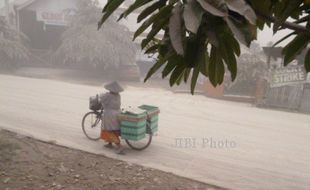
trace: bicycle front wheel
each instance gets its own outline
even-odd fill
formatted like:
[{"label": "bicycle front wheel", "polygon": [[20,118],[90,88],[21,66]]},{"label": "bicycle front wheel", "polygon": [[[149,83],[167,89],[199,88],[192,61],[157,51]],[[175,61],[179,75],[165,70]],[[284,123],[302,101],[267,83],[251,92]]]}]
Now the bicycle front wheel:
[{"label": "bicycle front wheel", "polygon": [[85,135],[88,139],[96,141],[100,139],[101,129],[101,115],[95,112],[90,112],[84,115],[82,122],[82,129]]}]

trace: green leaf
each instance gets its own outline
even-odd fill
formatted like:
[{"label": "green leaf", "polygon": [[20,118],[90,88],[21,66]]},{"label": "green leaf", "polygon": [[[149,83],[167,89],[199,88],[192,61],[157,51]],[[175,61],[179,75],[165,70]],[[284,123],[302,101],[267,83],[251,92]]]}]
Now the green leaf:
[{"label": "green leaf", "polygon": [[144,22],[136,31],[134,35],[134,39],[144,32],[152,23],[155,23],[153,22],[159,19],[164,18],[165,18],[171,14],[171,9],[172,11],[173,6],[169,5],[171,6],[167,6],[163,8],[157,13],[153,15]]},{"label": "green leaf", "polygon": [[213,86],[216,87],[217,85],[222,83],[224,78],[224,74],[225,70],[224,65],[217,48],[214,46],[212,46],[211,51],[209,67],[209,79]]},{"label": "green leaf", "polygon": [[163,70],[162,74],[162,78],[164,78],[168,76],[171,72],[178,64],[177,62],[172,60],[173,61],[169,61]]},{"label": "green leaf", "polygon": [[241,43],[249,47],[252,41],[256,39],[257,33],[257,27],[254,25],[249,24],[244,18],[238,19],[232,17],[232,19],[228,18],[224,18],[227,24],[231,30],[235,37]]},{"label": "green leaf", "polygon": [[114,0],[108,0],[104,7],[102,11],[102,13],[106,12],[108,8],[113,1]]},{"label": "green leaf", "polygon": [[200,25],[204,11],[198,3],[194,0],[188,0],[184,7],[184,11],[183,16],[185,25],[187,29],[188,30],[196,34]]},{"label": "green leaf", "polygon": [[229,9],[238,13],[243,16],[253,25],[257,24],[256,23],[256,20],[257,18],[255,13],[253,9],[243,0],[227,0],[225,1]]},{"label": "green leaf", "polygon": [[209,72],[208,70],[209,64],[209,58],[207,50],[207,46],[206,45],[202,47],[198,50],[197,60],[197,64],[195,64],[195,66],[193,70],[193,73],[191,83],[191,93],[194,94],[194,92],[196,85],[198,77],[200,72],[205,76],[208,76]]},{"label": "green leaf", "polygon": [[276,33],[284,22],[291,16],[292,16],[297,9],[298,11],[298,9],[300,5],[303,1],[304,0],[293,0],[295,1],[290,0],[286,0],[282,2],[279,2],[278,5],[280,5],[281,8],[275,8],[275,15],[277,19],[273,26],[273,30],[275,34]]},{"label": "green leaf", "polygon": [[223,33],[222,37],[219,38],[222,40],[220,44],[221,44],[220,49],[222,57],[224,60],[231,74],[231,78],[233,82],[236,78],[237,74],[237,62],[235,54],[238,56],[240,56],[240,47],[238,43],[233,36],[229,33]]},{"label": "green leaf", "polygon": [[123,0],[110,0],[107,4],[103,10],[104,14],[98,24],[98,29],[100,29],[105,21],[109,18],[112,13],[125,1]]},{"label": "green leaf", "polygon": [[240,42],[247,46],[250,45],[246,42],[244,34],[242,32],[235,24],[230,18],[225,18],[225,20],[230,29],[234,35],[238,40]]},{"label": "green leaf", "polygon": [[180,76],[178,78],[175,83],[176,84],[179,86],[181,84],[182,80],[184,77],[186,71],[186,67],[182,72]]},{"label": "green leaf", "polygon": [[232,48],[237,56],[240,56],[241,52],[239,43],[238,42],[234,37],[229,35],[229,36],[227,35],[225,39],[227,43],[228,45],[229,43],[230,48]]},{"label": "green leaf", "polygon": [[310,40],[310,33],[302,33],[298,35],[282,50],[282,54],[284,55],[284,63],[285,67],[289,63],[294,60],[296,56],[300,54],[305,47],[306,47]]},{"label": "green leaf", "polygon": [[279,40],[274,44],[271,46],[273,47],[277,46],[279,44],[293,35],[294,35],[298,34],[294,31],[295,32],[292,32],[285,36]]},{"label": "green leaf", "polygon": [[135,0],[135,2],[131,5],[130,5],[128,9],[121,14],[118,20],[122,19],[123,17],[127,18],[126,17],[135,10],[147,4],[148,3],[149,3],[153,0]]},{"label": "green leaf", "polygon": [[[199,62],[198,65],[197,63],[193,69],[193,72],[191,82],[191,93],[193,96],[196,87],[197,81],[199,75],[200,69],[202,64]],[[198,61],[202,61],[201,59]]]},{"label": "green leaf", "polygon": [[184,82],[187,83],[189,76],[191,72],[191,68],[186,68],[184,74]]},{"label": "green leaf", "polygon": [[182,12],[181,5],[179,2],[174,8],[172,12],[173,12],[172,16],[170,17],[169,24],[169,34],[172,46],[179,55],[184,55],[184,52],[182,40],[182,21],[181,14]]},{"label": "green leaf", "polygon": [[[151,30],[148,34],[146,38],[142,41],[141,46],[142,49],[144,49],[146,45],[147,46],[149,42],[153,40],[154,38],[158,33],[158,32],[166,26],[169,20],[168,19],[169,17],[165,18],[163,18],[157,22],[155,21],[154,20],[153,26]],[[169,16],[168,14],[167,16]]]},{"label": "green leaf", "polygon": [[184,69],[185,71],[186,67],[184,64],[180,64],[180,62],[173,71],[170,77],[170,78],[169,82],[171,87],[174,86],[175,83],[179,80],[180,80],[181,77],[181,80],[184,73]]},{"label": "green leaf", "polygon": [[206,31],[208,37],[208,41],[213,45],[217,47],[219,46],[219,43],[217,38],[216,31],[211,29],[210,29]]},{"label": "green leaf", "polygon": [[155,11],[158,9],[159,9],[166,5],[166,1],[164,0],[160,0],[150,6],[144,9],[139,15],[137,19],[138,24],[139,23],[154,12]]},{"label": "green leaf", "polygon": [[196,87],[197,81],[199,74],[199,65],[197,64],[194,69],[193,72],[191,82],[191,94],[194,95],[194,92]]},{"label": "green leaf", "polygon": [[200,68],[200,74],[201,72],[204,76],[208,77],[209,75],[209,64],[210,58],[207,51],[205,51],[205,58],[204,63],[201,63]]},{"label": "green leaf", "polygon": [[305,63],[304,63],[306,71],[309,72],[310,72],[310,50],[308,50],[305,58]]},{"label": "green leaf", "polygon": [[257,21],[257,27],[261,30],[263,30],[265,25],[265,20],[264,20],[260,18],[258,18]]},{"label": "green leaf", "polygon": [[158,51],[159,55],[163,56],[164,57],[169,51],[173,51],[172,47],[170,47],[170,44],[165,43],[161,43],[159,46]]},{"label": "green leaf", "polygon": [[211,0],[197,0],[197,1],[201,6],[204,9],[208,12],[214,15],[215,16],[224,17],[228,16],[228,14],[227,9],[222,10],[218,5],[213,6],[211,3],[208,2]]},{"label": "green leaf", "polygon": [[198,61],[198,55],[200,46],[200,42],[201,43],[199,39],[197,39],[197,36],[190,36],[192,37],[188,37],[186,41],[186,49],[184,58],[187,65],[187,67],[191,68],[195,67],[195,65]]},{"label": "green leaf", "polygon": [[231,74],[231,78],[233,82],[236,78],[237,74],[237,63],[236,58],[234,54],[232,49],[229,49],[223,45],[221,46],[220,47],[221,54],[227,66],[227,67]]},{"label": "green leaf", "polygon": [[144,80],[145,83],[157,70],[161,68],[161,66],[165,64],[167,60],[167,57],[163,58],[161,58],[157,60],[157,61],[151,68],[148,72]]},{"label": "green leaf", "polygon": [[270,8],[272,7],[271,4],[271,0],[250,0],[250,2],[254,10],[256,10],[265,15],[269,15],[271,11]]},{"label": "green leaf", "polygon": [[145,54],[153,54],[157,52],[159,47],[159,45],[157,44],[154,45],[145,50]]},{"label": "green leaf", "polygon": [[160,70],[160,66],[161,68],[173,54],[174,53],[169,53],[164,57],[160,57],[157,61],[149,71],[146,76],[144,80],[145,83],[159,68]]}]

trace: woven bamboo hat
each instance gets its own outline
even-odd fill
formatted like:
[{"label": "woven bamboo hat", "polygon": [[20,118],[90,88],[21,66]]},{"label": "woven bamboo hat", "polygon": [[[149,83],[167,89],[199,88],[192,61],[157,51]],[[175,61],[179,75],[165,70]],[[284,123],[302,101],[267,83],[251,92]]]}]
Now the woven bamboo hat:
[{"label": "woven bamboo hat", "polygon": [[105,85],[104,86],[105,89],[115,93],[119,93],[125,90],[121,87],[121,85],[116,81],[109,83]]}]

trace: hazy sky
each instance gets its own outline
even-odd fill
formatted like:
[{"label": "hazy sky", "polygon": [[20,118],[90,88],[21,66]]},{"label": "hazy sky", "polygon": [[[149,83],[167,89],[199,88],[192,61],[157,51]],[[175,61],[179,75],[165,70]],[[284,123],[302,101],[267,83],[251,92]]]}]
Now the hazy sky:
[{"label": "hazy sky", "polygon": [[[257,38],[258,43],[262,46],[267,45],[267,43],[271,41],[274,42],[275,42],[280,39],[286,35],[290,33],[290,30],[286,30],[280,31],[274,35],[272,29],[265,27],[263,31],[259,31],[258,34],[258,40]],[[279,44],[280,45],[284,45],[288,43],[288,41],[292,39],[293,38],[289,38],[289,39],[284,41],[283,43]]]}]

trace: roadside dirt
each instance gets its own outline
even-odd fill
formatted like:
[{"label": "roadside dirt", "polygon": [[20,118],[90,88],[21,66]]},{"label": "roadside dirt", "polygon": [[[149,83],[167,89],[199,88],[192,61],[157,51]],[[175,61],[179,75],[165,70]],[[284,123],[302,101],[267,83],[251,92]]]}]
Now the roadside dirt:
[{"label": "roadside dirt", "polygon": [[116,160],[99,155],[91,154],[58,146],[51,143],[46,143],[0,129],[0,190],[31,190],[46,189],[91,190],[118,189],[123,190],[132,189],[136,190],[151,189],[158,189],[162,190],[169,189],[179,190],[188,189],[218,190],[222,188],[212,186],[181,177],[176,176],[172,174]]}]

